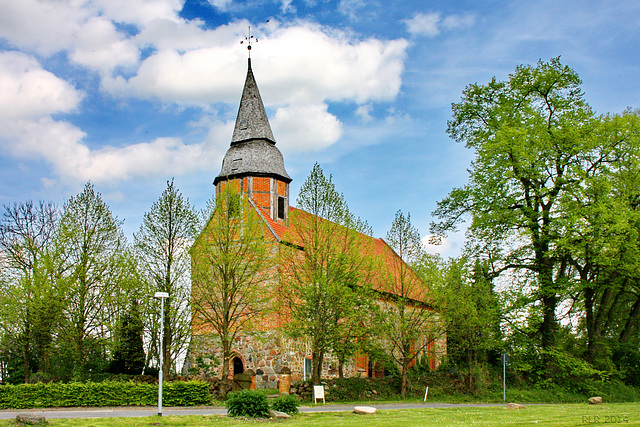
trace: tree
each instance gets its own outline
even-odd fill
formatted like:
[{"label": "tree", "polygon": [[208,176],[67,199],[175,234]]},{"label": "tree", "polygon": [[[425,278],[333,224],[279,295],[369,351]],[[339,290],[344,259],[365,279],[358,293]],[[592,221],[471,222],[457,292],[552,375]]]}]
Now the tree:
[{"label": "tree", "polygon": [[486,264],[478,260],[471,264],[464,258],[450,259],[440,267],[441,279],[433,281],[431,296],[438,308],[447,338],[447,356],[449,363],[466,371],[466,382],[468,393],[474,390],[474,369],[480,364],[488,362],[491,355],[497,354],[496,350],[500,345],[500,323],[501,317],[500,308]]},{"label": "tree", "polygon": [[29,382],[31,373],[41,370],[48,373],[50,365],[52,341],[60,320],[62,295],[57,288],[52,276],[56,275],[52,244],[58,229],[60,218],[60,211],[52,202],[41,202],[37,205],[30,201],[5,207],[0,224],[0,255],[4,279],[2,283],[0,321],[3,324],[4,343],[13,343],[4,352],[22,361],[22,373],[24,382]]},{"label": "tree", "polygon": [[[576,187],[563,200],[562,216],[564,220],[563,234],[560,245],[575,273],[577,296],[575,305],[585,312],[582,326],[586,331],[586,360],[592,363],[606,361],[612,347],[627,342],[633,330],[637,331],[640,308],[640,208],[638,188],[640,184],[640,117],[637,112],[628,111],[621,115],[603,116],[598,118],[591,134],[598,150],[583,156],[582,185]],[[604,347],[611,341],[608,350]]]},{"label": "tree", "polygon": [[105,352],[114,324],[126,303],[127,289],[123,287],[123,257],[126,252],[126,240],[120,228],[120,224],[91,184],[87,182],[82,193],[72,197],[65,206],[56,243],[60,252],[64,254],[64,270],[60,280],[63,284],[66,295],[65,304],[65,338],[69,339],[73,350],[74,360],[74,375],[81,377],[85,375],[92,358],[96,358],[95,363],[106,362]]},{"label": "tree", "polygon": [[593,153],[595,141],[589,137],[593,123],[593,113],[583,98],[578,75],[555,58],[548,62],[540,62],[535,66],[519,66],[506,82],[499,82],[494,79],[486,85],[472,84],[464,90],[461,102],[453,104],[453,119],[448,122],[448,133],[456,140],[475,150],[475,159],[472,164],[469,183],[463,188],[454,189],[439,205],[435,213],[441,221],[432,225],[432,232],[442,235],[453,229],[468,214],[471,218],[469,231],[474,247],[470,247],[471,253],[491,257],[497,275],[505,271],[528,271],[535,278],[522,290],[530,289],[541,308],[541,317],[528,319],[536,326],[542,347],[547,350],[554,347],[557,327],[556,310],[566,295],[569,263],[559,245],[562,227],[560,203],[565,194],[572,192],[582,183],[581,176],[582,159],[585,153]]},{"label": "tree", "polygon": [[[167,377],[171,370],[175,370],[176,359],[186,349],[191,333],[189,300],[190,285],[189,281],[190,261],[188,250],[197,234],[199,220],[195,210],[174,185],[174,181],[167,181],[167,187],[160,197],[152,206],[150,211],[145,214],[139,232],[134,234],[134,246],[142,275],[146,282],[145,295],[140,295],[140,300],[145,302],[143,309],[146,313],[151,332],[151,343],[156,343],[158,339],[157,323],[160,316],[157,302],[149,298],[157,291],[166,292],[170,295],[166,302],[164,315],[163,374]],[[158,356],[158,351],[152,345],[148,354]]]},{"label": "tree", "polygon": [[109,371],[113,373],[120,374],[141,375],[145,366],[145,355],[143,345],[143,340],[144,326],[139,314],[138,303],[134,298],[131,303],[129,310],[124,314],[116,325],[114,345]]},{"label": "tree", "polygon": [[191,303],[194,315],[194,331],[215,334],[221,342],[223,367],[221,378],[228,392],[230,386],[228,377],[233,345],[237,337],[256,329],[258,320],[266,313],[275,296],[270,293],[267,284],[271,277],[278,276],[274,270],[274,245],[265,238],[266,230],[263,221],[250,203],[232,182],[223,186],[219,191],[215,200],[215,207],[203,231],[191,249],[192,267],[192,296]]},{"label": "tree", "polygon": [[310,337],[312,353],[312,379],[315,384],[319,384],[324,356],[332,349],[347,350],[341,343],[356,338],[347,336],[355,319],[366,320],[367,313],[365,307],[369,304],[367,294],[374,265],[369,255],[374,251],[368,244],[369,240],[362,233],[371,234],[368,225],[350,212],[342,194],[337,192],[330,175],[327,179],[319,165],[315,164],[309,176],[302,186],[297,201],[299,210],[292,212],[290,220],[292,233],[288,238],[292,244],[283,246],[282,251],[284,269],[283,282],[287,288],[286,305],[292,319],[287,328],[293,336]]},{"label": "tree", "polygon": [[[389,256],[386,261],[391,273],[387,279],[393,295],[382,306],[382,318],[385,322],[384,339],[388,344],[389,348],[388,354],[400,366],[401,376],[401,394],[405,397],[408,383],[407,375],[410,364],[415,361],[417,356],[434,338],[437,323],[433,308],[427,299],[427,290],[425,282],[416,273],[411,267],[422,261],[426,255],[419,232],[411,223],[410,214],[405,215],[398,210],[385,240],[394,251],[396,256]],[[430,329],[431,339],[424,339],[425,332]]]}]

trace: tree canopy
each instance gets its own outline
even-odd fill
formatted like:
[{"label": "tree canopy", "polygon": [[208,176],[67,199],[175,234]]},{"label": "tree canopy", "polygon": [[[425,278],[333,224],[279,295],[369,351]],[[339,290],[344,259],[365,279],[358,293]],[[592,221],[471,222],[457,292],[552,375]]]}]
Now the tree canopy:
[{"label": "tree canopy", "polygon": [[[526,328],[547,355],[558,343],[559,316],[572,315],[584,310],[590,345],[596,345],[597,336],[602,336],[593,320],[621,308],[625,313],[622,317],[636,323],[631,305],[636,301],[631,287],[636,281],[635,256],[637,236],[635,197],[638,186],[638,114],[630,111],[618,116],[597,116],[586,102],[577,73],[554,57],[548,62],[519,66],[506,81],[493,80],[486,85],[472,84],[465,89],[460,102],[453,104],[453,117],[448,123],[448,134],[474,151],[468,184],[454,190],[438,204],[435,214],[441,221],[432,224],[433,233],[444,235],[465,220],[469,220],[467,254],[488,260],[490,278],[508,275],[510,282],[519,284],[520,302],[529,306]],[[622,287],[626,287],[626,306],[614,297]],[[600,306],[605,312],[594,313]]]}]

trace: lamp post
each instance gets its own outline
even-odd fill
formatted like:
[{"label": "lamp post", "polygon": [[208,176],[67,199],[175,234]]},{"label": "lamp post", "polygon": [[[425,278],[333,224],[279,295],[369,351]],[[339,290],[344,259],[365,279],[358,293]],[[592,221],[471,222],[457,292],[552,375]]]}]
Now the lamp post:
[{"label": "lamp post", "polygon": [[507,402],[506,401],[506,364],[509,360],[510,356],[506,353],[502,353],[501,356],[501,360],[503,364],[503,401]]},{"label": "lamp post", "polygon": [[170,295],[166,292],[156,292],[153,297],[160,299],[161,303],[161,320],[160,339],[159,362],[158,404],[158,416],[162,416],[162,398],[163,376],[163,354],[164,332],[164,302]]}]

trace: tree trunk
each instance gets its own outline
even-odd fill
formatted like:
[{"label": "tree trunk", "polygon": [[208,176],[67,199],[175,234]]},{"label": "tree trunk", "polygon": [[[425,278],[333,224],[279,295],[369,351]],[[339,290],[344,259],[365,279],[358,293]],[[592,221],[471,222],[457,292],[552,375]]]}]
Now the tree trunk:
[{"label": "tree trunk", "polygon": [[620,343],[626,343],[634,327],[637,323],[637,321],[640,315],[640,295],[636,300],[632,307],[629,317],[626,322],[624,327],[620,334]]},{"label": "tree trunk", "polygon": [[314,385],[319,385],[320,383],[322,371],[323,355],[323,351],[314,349],[312,352],[312,380]]},{"label": "tree trunk", "polygon": [[166,300],[164,310],[166,311],[163,313],[164,317],[163,345],[163,366],[160,368],[163,370],[163,374],[164,378],[169,378],[172,361],[170,355],[170,349],[172,342],[172,334],[170,308],[170,304],[168,300]]},{"label": "tree trunk", "polygon": [[222,370],[221,379],[223,390],[223,395],[226,395],[231,389],[231,382],[229,377],[230,363],[229,357],[225,355],[223,358],[223,363]]},{"label": "tree trunk", "polygon": [[405,357],[402,364],[401,371],[401,396],[405,398],[408,385],[408,362],[406,357]]}]

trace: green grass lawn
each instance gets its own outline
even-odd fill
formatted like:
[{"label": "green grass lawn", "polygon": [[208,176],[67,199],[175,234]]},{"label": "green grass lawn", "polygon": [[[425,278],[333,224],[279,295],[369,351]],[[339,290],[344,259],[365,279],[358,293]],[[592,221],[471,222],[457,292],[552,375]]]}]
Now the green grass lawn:
[{"label": "green grass lawn", "polygon": [[[586,404],[531,405],[523,409],[513,410],[502,407],[469,407],[430,409],[381,410],[377,414],[368,416],[358,415],[349,412],[300,414],[289,420],[244,420],[215,415],[211,416],[184,416],[129,418],[74,419],[49,419],[49,426],[71,427],[152,426],[238,426],[279,424],[285,426],[365,426],[369,427],[382,426],[400,426],[404,427],[433,425],[442,426],[465,426],[469,425],[488,426],[530,426],[534,424],[545,426],[578,426],[604,424],[640,426],[640,401],[631,403],[612,403],[595,406]],[[12,421],[0,421],[0,427],[17,425]]]}]

